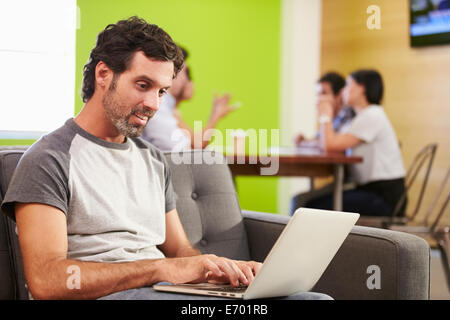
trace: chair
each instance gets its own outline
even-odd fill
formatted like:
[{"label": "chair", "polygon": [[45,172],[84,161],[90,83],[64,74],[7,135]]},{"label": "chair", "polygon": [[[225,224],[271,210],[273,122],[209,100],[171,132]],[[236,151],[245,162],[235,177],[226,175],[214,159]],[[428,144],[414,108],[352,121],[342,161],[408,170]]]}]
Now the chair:
[{"label": "chair", "polygon": [[[447,281],[447,286],[450,291],[450,227],[447,226],[443,228],[436,231],[433,235],[437,242],[441,255],[442,262],[444,271]],[[448,197],[446,202],[448,204]]]},{"label": "chair", "polygon": [[[187,157],[182,156],[178,153],[166,153],[165,155],[172,172],[172,180],[177,197],[177,208],[182,223],[190,241],[203,253],[212,253],[235,259],[248,259],[263,261],[291,217],[264,213],[241,210],[229,168],[224,159],[222,163],[208,164],[204,163],[198,164],[180,163],[174,160],[173,155],[178,155],[178,159],[194,158],[198,153],[206,154],[211,151],[193,151],[185,153]],[[424,240],[416,236],[394,231],[355,226],[312,291],[327,293],[336,299],[429,299],[430,248]],[[3,214],[0,218],[0,299],[27,299],[27,293],[23,273],[21,256],[16,234],[14,222]],[[2,200],[14,170],[24,151],[0,151],[0,200]],[[371,275],[368,268],[375,265],[381,269],[381,289],[370,289],[366,283]]]},{"label": "chair", "polygon": [[[450,227],[446,226],[442,228],[437,228],[439,219],[443,216],[449,202],[450,198],[450,191],[449,191],[440,211],[437,218],[431,227],[433,237],[436,241],[439,249],[441,253],[441,257],[445,274],[446,276],[448,288],[450,291]],[[449,175],[450,169],[447,175],[447,180]]]},{"label": "chair", "polygon": [[447,187],[450,176],[450,168],[449,168],[423,220],[420,224],[412,225],[390,225],[388,229],[402,232],[406,232],[421,237],[427,241],[431,248],[435,248],[439,249],[445,276],[447,281],[448,288],[450,291],[450,227],[446,226],[439,228],[439,223],[447,211],[446,211],[450,198],[450,190],[448,191],[447,196],[443,199],[443,203],[436,216],[434,221],[430,224],[429,219],[434,211],[441,196]]},{"label": "chair", "polygon": [[414,220],[409,223],[404,224],[400,225],[393,224],[388,226],[388,229],[398,231],[406,232],[415,234],[422,237],[426,239],[432,247],[437,247],[434,236],[437,231],[438,224],[441,219],[444,215],[449,199],[450,193],[444,198],[442,207],[441,208],[436,216],[434,221],[430,223],[429,220],[436,207],[438,203],[439,199],[445,190],[450,177],[450,168],[449,168],[433,200],[422,221],[418,221]]},{"label": "chair", "polygon": [[393,219],[392,223],[395,223],[395,219],[400,211],[406,200],[407,194],[414,182],[423,165],[427,162],[426,166],[425,175],[423,179],[420,191],[419,196],[417,200],[415,208],[409,216],[406,218],[411,221],[415,219],[419,211],[423,198],[430,174],[433,162],[437,149],[438,145],[435,143],[431,143],[426,146],[417,154],[409,168],[406,174],[405,181],[405,192],[402,197],[397,204],[392,215]]},{"label": "chair", "polygon": [[[391,215],[391,216],[376,217],[372,216],[362,216],[358,222],[359,225],[382,228],[388,228],[392,225],[403,225],[411,221],[414,221],[420,209],[427,185],[433,162],[438,146],[436,143],[430,143],[421,149],[414,158],[405,175],[405,190],[395,207]],[[424,176],[420,187],[420,191],[415,204],[414,210],[402,217],[398,215],[407,201],[408,192],[410,191],[416,180],[418,175],[424,169]]]}]

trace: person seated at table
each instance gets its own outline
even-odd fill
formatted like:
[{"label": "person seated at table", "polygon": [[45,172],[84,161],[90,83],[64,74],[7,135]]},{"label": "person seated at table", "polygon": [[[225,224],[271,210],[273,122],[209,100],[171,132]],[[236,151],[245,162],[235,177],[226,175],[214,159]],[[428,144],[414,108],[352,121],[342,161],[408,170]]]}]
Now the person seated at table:
[{"label": "person seated at table", "polygon": [[[332,106],[333,104],[333,127],[336,132],[345,132],[348,128],[349,125],[355,114],[352,108],[344,105],[342,97],[342,90],[344,87],[346,82],[343,76],[336,72],[327,72],[317,82],[317,95],[327,94],[333,97]],[[320,133],[318,132],[315,138],[310,140],[306,139],[302,133],[298,133],[294,139],[295,146],[311,146],[313,147],[318,146]]]},{"label": "person seated at table", "polygon": [[[317,81],[317,92],[318,98],[324,94],[332,97],[333,115],[333,127],[336,132],[343,133],[347,131],[351,122],[355,115],[354,110],[349,106],[344,105],[342,95],[343,88],[345,87],[346,81],[342,75],[336,72],[327,72]],[[332,183],[321,187],[321,188],[297,194],[292,198],[290,208],[290,214],[292,215],[298,207],[302,207],[308,200],[329,194],[333,191],[333,185]],[[314,139],[307,140],[300,132],[294,139],[295,146],[300,147],[319,147],[320,129]],[[348,180],[347,167],[345,172],[344,181]]]},{"label": "person seated at table", "polygon": [[[342,152],[351,147],[353,156],[359,156],[363,157],[363,163],[349,165],[351,180],[357,184],[355,189],[343,191],[343,211],[357,212],[363,215],[390,216],[405,191],[405,171],[397,137],[393,128],[383,108],[380,104],[383,96],[383,81],[381,76],[376,70],[357,70],[349,75],[343,93],[344,103],[354,108],[356,115],[346,133],[337,133],[332,126],[333,106],[333,97],[328,94],[321,95],[318,102],[321,126],[321,145],[326,151],[335,152]],[[332,209],[333,196],[329,194],[309,201],[304,206],[321,209]],[[406,200],[398,214],[398,216],[403,216],[406,205]]]},{"label": "person seated at table", "polygon": [[[204,128],[199,132],[194,132],[183,119],[179,110],[180,103],[191,99],[194,92],[194,88],[189,67],[185,64],[172,83],[172,85],[161,99],[160,108],[145,128],[141,137],[154,145],[161,150],[174,151],[178,151],[187,150],[193,148],[205,148],[209,143],[211,138],[209,135],[213,132],[207,129],[214,129],[218,122],[237,107],[230,105],[231,98],[230,94],[225,94],[221,96],[214,94],[211,114],[208,122]],[[184,59],[188,58],[188,53],[184,48],[180,47],[183,53]]]}]

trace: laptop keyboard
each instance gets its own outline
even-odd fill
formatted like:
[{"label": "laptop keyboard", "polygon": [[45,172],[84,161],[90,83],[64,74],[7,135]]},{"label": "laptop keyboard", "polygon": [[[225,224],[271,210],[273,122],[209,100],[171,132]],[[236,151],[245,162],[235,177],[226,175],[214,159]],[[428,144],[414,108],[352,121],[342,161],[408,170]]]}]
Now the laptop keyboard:
[{"label": "laptop keyboard", "polygon": [[241,286],[235,287],[230,286],[222,287],[199,287],[195,288],[198,290],[213,291],[223,292],[236,293],[243,293],[246,291],[247,287],[242,285]]}]

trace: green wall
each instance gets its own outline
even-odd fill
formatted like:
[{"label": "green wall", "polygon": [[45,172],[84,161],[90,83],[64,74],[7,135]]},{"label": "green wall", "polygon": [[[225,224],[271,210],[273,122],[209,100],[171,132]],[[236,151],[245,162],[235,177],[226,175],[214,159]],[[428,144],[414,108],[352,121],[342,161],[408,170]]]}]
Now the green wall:
[{"label": "green wall", "polygon": [[25,146],[30,145],[35,142],[35,140],[29,139],[0,139],[0,146],[14,146],[21,145]]},{"label": "green wall", "polygon": [[[80,26],[76,34],[76,88],[75,115],[79,112],[83,105],[80,95],[82,79],[82,70],[96,41],[97,34],[109,24],[133,15],[137,15],[161,27],[168,32],[175,41],[185,47],[191,53],[187,61],[190,66],[195,86],[195,93],[193,99],[181,105],[180,110],[187,122],[193,126],[194,120],[207,121],[210,111],[213,92],[230,92],[233,98],[231,102],[242,101],[242,107],[227,116],[218,126],[225,138],[225,129],[277,129],[279,125],[280,19],[280,0],[129,0],[77,0],[80,16]],[[237,178],[237,187],[242,209],[277,212],[277,177],[260,177],[250,178]],[[0,144],[21,144],[16,141],[4,141]]]}]

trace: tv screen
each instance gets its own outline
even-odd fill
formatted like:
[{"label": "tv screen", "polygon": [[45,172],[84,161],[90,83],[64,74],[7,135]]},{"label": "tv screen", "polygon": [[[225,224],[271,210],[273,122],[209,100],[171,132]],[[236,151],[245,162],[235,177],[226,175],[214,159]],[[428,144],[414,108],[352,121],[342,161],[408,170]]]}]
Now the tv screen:
[{"label": "tv screen", "polygon": [[443,44],[450,44],[450,0],[410,0],[410,29],[411,45],[414,47]]}]

